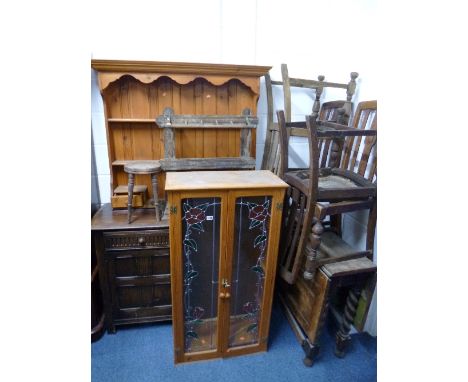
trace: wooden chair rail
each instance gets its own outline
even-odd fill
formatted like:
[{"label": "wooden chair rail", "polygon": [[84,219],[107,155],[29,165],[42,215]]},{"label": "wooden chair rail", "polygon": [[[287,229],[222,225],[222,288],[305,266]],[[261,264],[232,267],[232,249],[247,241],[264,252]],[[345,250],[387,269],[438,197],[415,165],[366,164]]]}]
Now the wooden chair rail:
[{"label": "wooden chair rail", "polygon": [[[317,138],[341,138],[349,136],[377,136],[377,130],[365,130],[357,129],[336,123],[325,121],[317,121]],[[288,128],[290,136],[294,136],[307,137],[306,126],[306,121],[298,121],[296,122],[286,122],[286,128]],[[275,130],[279,130],[277,126]]]},{"label": "wooden chair rail", "polygon": [[367,200],[365,201],[347,201],[327,204],[321,203],[317,203],[315,209],[315,218],[322,220],[327,216],[340,215],[344,213],[356,211],[361,210],[367,210],[372,207],[374,200]]}]

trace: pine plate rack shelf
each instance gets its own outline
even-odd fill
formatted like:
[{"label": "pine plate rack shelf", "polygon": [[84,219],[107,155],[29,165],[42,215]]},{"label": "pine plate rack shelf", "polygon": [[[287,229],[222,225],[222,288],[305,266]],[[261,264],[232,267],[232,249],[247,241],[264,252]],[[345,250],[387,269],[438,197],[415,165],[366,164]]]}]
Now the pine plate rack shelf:
[{"label": "pine plate rack shelf", "polygon": [[[163,114],[165,108],[171,108],[176,115],[241,115],[244,109],[250,109],[252,117],[256,116],[259,93],[260,77],[267,73],[272,67],[260,66],[195,63],[142,61],[108,60],[92,59],[91,66],[97,73],[98,82],[103,100],[109,157],[111,196],[118,186],[127,185],[127,175],[124,171],[124,164],[132,160],[157,160],[165,158],[164,139],[164,129],[157,128],[155,121],[157,117]],[[193,158],[217,158],[227,166],[236,167],[231,158],[240,158],[242,128],[231,126],[227,128],[180,128],[174,129],[175,158],[188,160],[187,165],[193,165]],[[149,177],[137,176],[134,183],[147,187],[148,194],[152,195],[152,186]],[[252,127],[249,158],[255,158],[255,128]],[[158,179],[159,188],[158,193],[161,199],[164,195],[165,172]],[[241,168],[245,169],[252,165],[241,158]],[[173,170],[175,161],[168,161],[167,170]],[[202,169],[211,169],[209,164]]]}]

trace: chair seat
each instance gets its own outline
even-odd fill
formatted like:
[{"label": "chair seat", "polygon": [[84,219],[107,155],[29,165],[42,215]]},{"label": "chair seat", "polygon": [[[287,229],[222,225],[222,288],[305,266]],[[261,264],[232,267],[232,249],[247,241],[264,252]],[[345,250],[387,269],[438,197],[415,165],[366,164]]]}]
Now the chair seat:
[{"label": "chair seat", "polygon": [[126,173],[137,174],[148,174],[159,173],[161,170],[161,166],[160,161],[156,160],[150,161],[133,161],[126,164],[125,163],[124,170]]},{"label": "chair seat", "polygon": [[[318,196],[317,201],[349,200],[358,199],[364,199],[376,197],[377,190],[377,186],[363,177],[351,171],[335,168],[321,168],[318,180]],[[300,169],[286,172],[284,176],[286,182],[300,189],[305,194],[309,194],[309,170]]]}]

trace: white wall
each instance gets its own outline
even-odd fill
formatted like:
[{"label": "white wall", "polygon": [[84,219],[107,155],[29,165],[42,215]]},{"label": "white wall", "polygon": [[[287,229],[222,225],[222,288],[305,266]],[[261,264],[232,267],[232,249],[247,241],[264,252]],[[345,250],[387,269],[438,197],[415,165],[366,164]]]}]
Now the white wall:
[{"label": "white wall", "polygon": [[[118,59],[223,63],[272,66],[271,75],[273,79],[281,79],[280,63],[287,63],[290,77],[315,78],[320,74],[325,75],[326,80],[334,82],[348,82],[350,72],[356,70],[359,74],[354,102],[377,99],[377,65],[373,47],[377,45],[376,21],[376,1],[370,0],[313,2],[309,1],[223,0],[173,1],[164,2],[133,2],[131,8],[125,8],[125,23],[113,23],[123,10],[116,1],[114,7],[99,3],[95,6],[97,14],[106,15],[104,19],[96,20],[97,30],[92,49],[92,57],[99,59]],[[102,102],[97,85],[95,73],[92,73],[92,127],[101,202],[110,202],[110,174]],[[344,220],[344,238],[363,248],[366,219],[365,214],[348,214]],[[292,120],[302,120],[310,113],[314,96],[312,91],[293,90],[292,95]],[[263,79],[258,107],[259,127],[257,131],[257,166],[261,160],[264,146],[267,108]],[[291,154],[292,163],[305,164],[307,145],[296,139]],[[376,301],[373,302],[366,328],[371,334],[376,335]],[[345,91],[325,91],[322,100],[343,99]],[[282,92],[279,88],[274,91],[276,107],[282,107]]]}]

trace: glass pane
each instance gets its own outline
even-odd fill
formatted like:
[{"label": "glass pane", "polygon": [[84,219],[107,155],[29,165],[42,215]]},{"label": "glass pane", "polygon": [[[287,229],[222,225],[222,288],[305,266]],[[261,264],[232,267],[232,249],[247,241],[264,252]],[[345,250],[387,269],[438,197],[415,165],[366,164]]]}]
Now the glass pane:
[{"label": "glass pane", "polygon": [[191,198],[182,200],[182,231],[183,253],[184,297],[184,349],[186,353],[190,353],[216,349],[218,281],[221,198]]},{"label": "glass pane", "polygon": [[261,304],[263,296],[265,269],[265,259],[267,251],[271,206],[271,197],[262,196],[258,197],[244,197],[236,199],[232,277],[231,288],[231,295],[229,341],[229,346],[232,347],[258,343],[259,341],[258,332],[261,314]]}]

